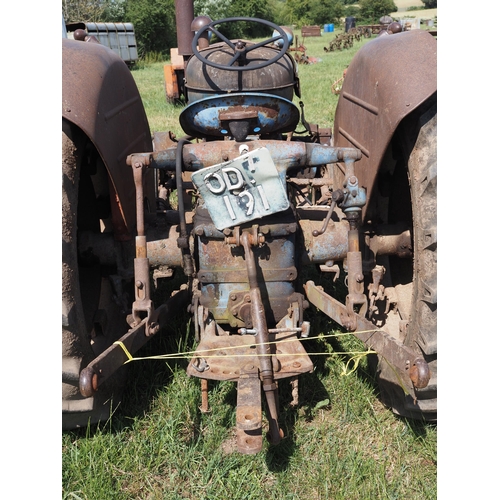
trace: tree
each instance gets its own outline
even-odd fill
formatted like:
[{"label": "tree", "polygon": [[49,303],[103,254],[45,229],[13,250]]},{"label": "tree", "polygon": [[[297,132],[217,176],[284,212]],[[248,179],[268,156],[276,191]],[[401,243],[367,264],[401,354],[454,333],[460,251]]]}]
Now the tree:
[{"label": "tree", "polygon": [[340,18],[344,16],[344,5],[339,1],[334,2],[331,0],[310,0],[310,5],[308,18],[311,20],[311,24],[320,25],[333,22],[333,23],[337,24]]},{"label": "tree", "polygon": [[103,16],[103,20],[107,22],[130,22],[125,18],[126,0],[104,0],[101,2],[104,8]]},{"label": "tree", "polygon": [[433,8],[437,8],[437,0],[422,0],[422,1],[427,9]]},{"label": "tree", "polygon": [[359,7],[356,5],[347,5],[344,9],[344,17],[354,17],[357,19],[361,19],[359,13]]},{"label": "tree", "polygon": [[301,26],[305,24],[309,24],[308,18],[309,8],[309,4],[308,0],[285,0],[281,13],[279,20],[280,24],[289,25],[296,25]]},{"label": "tree", "polygon": [[280,9],[276,16],[278,24],[295,25],[300,26],[312,24],[320,25],[328,23],[339,23],[341,17],[345,17],[345,0],[284,0],[277,3]]},{"label": "tree", "polygon": [[[235,17],[249,17],[258,18],[273,22],[275,18],[274,0],[270,2],[263,0],[195,0],[194,5],[195,16],[200,15],[207,15],[213,20]],[[265,25],[254,23],[241,22],[228,24],[223,27],[222,31],[225,36],[229,38],[253,38],[271,36],[271,31]]]},{"label": "tree", "polygon": [[134,25],[134,29],[138,46],[138,51],[141,56],[148,52],[159,52],[167,55],[170,48],[177,46],[175,11],[175,7],[174,0],[126,0],[125,7],[125,18]]},{"label": "tree", "polygon": [[213,20],[221,19],[230,17],[231,0],[194,0],[194,15],[199,16],[203,15],[208,16]]},{"label": "tree", "polygon": [[103,3],[99,0],[62,0],[62,11],[64,19],[66,23],[75,22],[101,22],[104,9]]},{"label": "tree", "polygon": [[62,11],[65,22],[81,22],[85,23],[90,22],[124,22],[125,4],[125,0],[62,0]]},{"label": "tree", "polygon": [[359,14],[360,18],[358,21],[370,23],[378,23],[380,18],[393,12],[397,11],[397,7],[393,0],[360,0],[359,5]]}]

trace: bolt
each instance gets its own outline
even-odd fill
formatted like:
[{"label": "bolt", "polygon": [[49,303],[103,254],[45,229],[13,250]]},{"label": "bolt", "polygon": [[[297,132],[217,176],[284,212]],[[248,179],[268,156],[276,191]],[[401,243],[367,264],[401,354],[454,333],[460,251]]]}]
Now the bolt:
[{"label": "bolt", "polygon": [[134,167],[137,168],[141,168],[142,166],[143,165],[139,162],[135,162],[137,163],[134,163]]},{"label": "bolt", "polygon": [[144,284],[139,280],[137,280],[135,284],[138,289],[141,290],[144,288]]}]

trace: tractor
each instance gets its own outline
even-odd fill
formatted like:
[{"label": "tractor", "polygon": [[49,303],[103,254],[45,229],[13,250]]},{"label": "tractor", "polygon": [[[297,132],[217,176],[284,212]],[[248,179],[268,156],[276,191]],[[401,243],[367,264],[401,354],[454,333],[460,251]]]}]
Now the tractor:
[{"label": "tractor", "polygon": [[[180,91],[186,103],[178,118],[185,135],[179,139],[167,132],[151,134],[138,90],[126,65],[107,48],[94,43],[63,39],[62,154],[63,182],[63,364],[63,428],[83,426],[109,417],[111,397],[118,399],[126,381],[123,365],[180,310],[189,311],[197,344],[187,367],[187,375],[201,380],[202,409],[208,406],[208,381],[232,381],[237,385],[236,435],[239,452],[251,454],[261,451],[264,426],[270,444],[278,444],[284,435],[279,423],[278,383],[288,378],[296,390],[299,376],[315,368],[302,342],[312,333],[307,314],[324,314],[375,352],[370,355],[383,403],[405,418],[437,419],[437,317],[436,150],[437,128],[436,40],[428,33],[416,30],[373,39],[355,54],[344,81],[332,130],[308,123],[292,99],[301,95],[297,66],[289,50],[290,31],[263,19],[231,18],[213,21],[207,17],[193,19],[192,0],[176,1],[179,53],[184,61]],[[227,39],[223,29],[236,22],[264,24],[270,36],[261,42]],[[182,285],[162,304],[153,303],[154,281],[172,276],[175,270],[183,276]],[[345,286],[344,293],[333,296],[315,282],[309,267]],[[175,209],[169,202],[172,193],[178,197]],[[399,72],[386,71],[397,62]]]}]

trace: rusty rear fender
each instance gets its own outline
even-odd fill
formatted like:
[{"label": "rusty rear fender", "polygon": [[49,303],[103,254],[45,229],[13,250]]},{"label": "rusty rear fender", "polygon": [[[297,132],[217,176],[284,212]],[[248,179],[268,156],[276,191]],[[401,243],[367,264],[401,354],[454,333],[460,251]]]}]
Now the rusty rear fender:
[{"label": "rusty rear fender", "polygon": [[[147,152],[153,150],[150,131],[145,112],[136,84],[130,71],[122,59],[111,50],[98,44],[62,39],[62,66],[63,70],[62,93],[62,117],[81,129],[93,143],[103,160],[116,194],[115,200],[121,219],[115,229],[119,238],[127,239],[133,231],[136,224],[135,199],[135,190],[132,170],[126,164],[126,156],[133,152]],[[147,174],[146,192],[154,211],[155,197],[154,175],[152,171]]]},{"label": "rusty rear fender", "polygon": [[416,30],[392,35],[382,36],[368,43],[358,51],[348,68],[336,112],[334,128],[334,145],[341,147],[356,147],[362,151],[362,158],[356,165],[356,173],[360,184],[367,189],[367,207],[369,203],[376,177],[386,149],[398,126],[403,119],[436,94],[437,90],[437,40],[427,32]]}]

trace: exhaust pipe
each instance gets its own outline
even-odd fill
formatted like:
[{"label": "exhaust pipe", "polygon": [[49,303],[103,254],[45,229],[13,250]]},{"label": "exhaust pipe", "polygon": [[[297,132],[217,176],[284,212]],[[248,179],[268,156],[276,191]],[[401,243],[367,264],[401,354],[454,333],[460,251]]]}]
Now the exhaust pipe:
[{"label": "exhaust pipe", "polygon": [[192,50],[191,46],[194,36],[194,32],[191,31],[191,24],[194,18],[194,4],[193,0],[175,0],[176,21],[177,33],[178,54],[184,56],[188,56],[192,55]]}]

